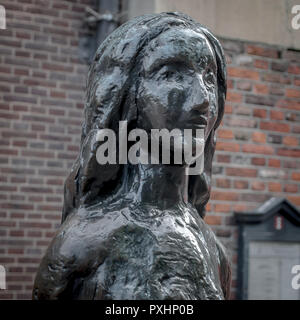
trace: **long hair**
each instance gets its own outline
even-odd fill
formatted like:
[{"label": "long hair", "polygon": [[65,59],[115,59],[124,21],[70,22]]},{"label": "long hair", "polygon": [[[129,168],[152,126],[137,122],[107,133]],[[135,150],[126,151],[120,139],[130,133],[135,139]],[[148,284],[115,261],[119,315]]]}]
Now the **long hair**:
[{"label": "long hair", "polygon": [[[82,204],[88,204],[96,200],[100,201],[113,191],[120,184],[122,165],[103,165],[95,164],[94,154],[90,150],[86,150],[91,140],[92,133],[99,129],[109,128],[117,132],[119,120],[127,120],[129,124],[134,126],[137,117],[136,90],[139,79],[140,65],[143,58],[143,53],[146,49],[149,42],[164,32],[174,27],[187,28],[204,35],[212,46],[217,63],[218,109],[218,114],[216,122],[206,142],[205,153],[204,172],[198,176],[189,176],[189,183],[188,188],[189,200],[197,209],[200,215],[204,217],[204,207],[209,198],[210,192],[211,167],[215,146],[215,131],[223,117],[226,92],[226,70],[224,53],[219,42],[209,30],[186,15],[181,13],[161,13],[159,14],[151,14],[138,17],[122,25],[106,38],[97,51],[89,71],[87,82],[87,90],[85,110],[85,119],[82,127],[81,146],[80,152],[65,183],[64,203],[62,221],[72,212]],[[94,163],[83,168],[90,161]]]}]

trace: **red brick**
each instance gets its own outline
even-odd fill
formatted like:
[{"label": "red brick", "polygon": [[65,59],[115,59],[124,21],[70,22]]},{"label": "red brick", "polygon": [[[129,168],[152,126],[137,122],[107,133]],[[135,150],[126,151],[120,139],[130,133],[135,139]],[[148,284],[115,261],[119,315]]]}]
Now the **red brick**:
[{"label": "red brick", "polygon": [[224,155],[220,154],[218,155],[217,156],[217,161],[221,163],[230,163],[230,155]]},{"label": "red brick", "polygon": [[61,98],[65,99],[66,97],[66,96],[65,92],[55,91],[51,91],[50,94],[51,97],[57,98]]},{"label": "red brick", "polygon": [[300,156],[300,148],[299,150],[295,149],[287,149],[281,148],[277,150],[277,154],[281,156],[294,157],[299,158]]},{"label": "red brick", "polygon": [[228,176],[232,176],[249,177],[256,177],[257,175],[257,170],[255,169],[241,168],[233,167],[231,168],[226,168],[226,173]]},{"label": "red brick", "polygon": [[270,106],[274,106],[276,101],[271,95],[264,95],[250,94],[246,94],[245,98],[245,102],[249,104],[260,105]]},{"label": "red brick", "polygon": [[251,185],[252,189],[257,191],[257,190],[261,191],[265,189],[265,185],[264,182],[258,181],[253,181]]},{"label": "red brick", "polygon": [[248,181],[242,180],[235,180],[234,183],[234,188],[239,189],[248,189],[248,185],[249,185]]},{"label": "red brick", "polygon": [[18,155],[18,150],[16,149],[0,149],[0,155],[4,154],[3,155],[11,156],[15,155],[14,156]]},{"label": "red brick", "polygon": [[279,168],[281,164],[281,161],[278,159],[269,159],[268,162],[269,167],[275,167]]},{"label": "red brick", "polygon": [[208,215],[206,216],[205,216],[204,220],[207,224],[212,225],[221,225],[222,221],[222,220],[221,216]]},{"label": "red brick", "polygon": [[282,111],[272,110],[270,112],[270,118],[274,120],[284,120],[284,113]]},{"label": "red brick", "polygon": [[252,140],[255,142],[264,143],[266,142],[266,134],[262,132],[253,132],[252,136]]},{"label": "red brick", "polygon": [[300,86],[300,78],[295,78],[294,81],[294,85],[296,86]]},{"label": "red brick", "polygon": [[42,68],[46,70],[56,71],[67,72],[73,72],[73,66],[69,65],[64,65],[52,63],[43,63]]},{"label": "red brick", "polygon": [[51,223],[45,222],[21,222],[20,225],[21,228],[27,228],[31,229],[32,228],[43,229],[47,229],[51,228]]},{"label": "red brick", "polygon": [[17,31],[16,33],[16,37],[22,39],[31,39],[31,35],[32,37],[31,33],[27,32]]},{"label": "red brick", "polygon": [[264,84],[255,84],[254,87],[254,92],[258,94],[268,94],[269,92],[269,86]]},{"label": "red brick", "polygon": [[291,177],[292,177],[293,180],[300,181],[300,172],[293,172]]},{"label": "red brick", "polygon": [[232,102],[241,102],[242,100],[242,94],[237,93],[230,91],[228,91],[226,98],[227,101]]},{"label": "red brick", "polygon": [[238,105],[236,106],[235,107],[235,114],[238,115],[242,115],[251,116],[252,111],[248,106],[244,106]]},{"label": "red brick", "polygon": [[214,211],[219,213],[220,212],[227,213],[231,212],[231,205],[227,203],[217,203],[216,205],[215,203],[214,210]]},{"label": "red brick", "polygon": [[228,126],[233,127],[238,127],[251,128],[255,128],[257,125],[257,121],[254,119],[248,119],[235,117],[228,120]]},{"label": "red brick", "polygon": [[294,74],[300,74],[300,67],[298,65],[290,64],[288,68],[288,72]]},{"label": "red brick", "polygon": [[29,70],[25,69],[15,68],[14,73],[15,75],[20,76],[29,76]]},{"label": "red brick", "polygon": [[246,211],[248,210],[248,206],[245,204],[237,203],[239,204],[234,204],[233,207],[233,211],[240,212]]},{"label": "red brick", "polygon": [[252,83],[248,81],[239,80],[237,83],[237,88],[240,90],[247,91],[251,91],[252,87]]},{"label": "red brick", "polygon": [[288,89],[290,88],[286,89],[285,93],[286,97],[291,98],[300,98],[300,90],[292,89]]},{"label": "red brick", "polygon": [[65,3],[58,1],[53,1],[52,7],[55,9],[68,10],[69,10],[70,6],[70,4],[69,3]]},{"label": "red brick", "polygon": [[253,55],[261,56],[271,58],[278,58],[278,50],[269,48],[267,48],[260,46],[252,45],[248,45],[246,48],[246,52]]},{"label": "red brick", "polygon": [[297,110],[300,110],[300,102],[294,99],[292,100],[278,100],[277,104],[276,105],[277,107],[282,108]]},{"label": "red brick", "polygon": [[230,188],[230,180],[228,179],[222,179],[220,178],[216,180],[216,186],[220,188]]},{"label": "red brick", "polygon": [[284,192],[289,193],[294,193],[298,192],[298,188],[297,184],[285,184],[284,187]]},{"label": "red brick", "polygon": [[216,132],[218,133],[218,138],[225,139],[233,139],[234,137],[232,130],[224,129],[220,129]]},{"label": "red brick", "polygon": [[269,65],[268,61],[256,59],[254,62],[254,67],[257,68],[264,69],[268,69],[268,65]]},{"label": "red brick", "polygon": [[295,133],[300,133],[300,126],[294,125],[292,128],[292,132]]},{"label": "red brick", "polygon": [[271,73],[265,73],[263,74],[262,75],[262,80],[266,82],[279,83],[280,83],[280,76],[279,74]]},{"label": "red brick", "polygon": [[230,201],[234,201],[238,200],[238,193],[232,192],[227,192],[229,191],[224,192],[218,191],[212,191],[211,197],[212,199],[213,200]]},{"label": "red brick", "polygon": [[5,221],[0,221],[0,227],[14,227],[16,226],[16,222],[12,221],[7,221],[3,220]]},{"label": "red brick", "polygon": [[11,73],[11,68],[7,66],[0,66],[0,73],[9,73],[7,74]]},{"label": "red brick", "polygon": [[276,182],[269,182],[268,184],[268,188],[270,192],[281,192],[281,187],[282,187],[280,183]]},{"label": "red brick", "polygon": [[25,147],[27,146],[27,141],[17,141],[19,140],[13,142],[13,144],[14,146]]},{"label": "red brick", "polygon": [[234,85],[234,81],[231,79],[227,79],[227,89],[233,89]]},{"label": "red brick", "polygon": [[249,153],[264,154],[272,154],[274,153],[274,149],[270,146],[266,145],[262,145],[248,144],[244,144],[242,147],[242,151],[245,152]]},{"label": "red brick", "polygon": [[270,122],[261,122],[260,124],[260,128],[264,130],[274,131],[281,132],[289,132],[290,130],[290,125],[282,123]]},{"label": "red brick", "polygon": [[255,80],[259,80],[259,73],[250,69],[241,68],[233,67],[228,67],[227,72],[228,70],[228,76],[232,77],[243,78],[251,79]]},{"label": "red brick", "polygon": [[24,248],[9,248],[8,250],[8,254],[23,254],[24,252]]},{"label": "red brick", "polygon": [[231,114],[233,109],[232,107],[233,106],[227,103],[225,105],[225,113],[227,114]]},{"label": "red brick", "polygon": [[287,199],[295,205],[298,206],[300,206],[300,196],[287,196]]},{"label": "red brick", "polygon": [[252,193],[241,193],[240,197],[242,202],[243,201],[254,203],[252,211],[253,210],[257,207],[257,203],[262,203],[268,200],[269,200],[269,196],[265,193],[256,193],[250,192]]},{"label": "red brick", "polygon": [[265,158],[252,158],[251,163],[254,165],[264,166],[266,162]]},{"label": "red brick", "polygon": [[226,142],[218,141],[216,147],[217,150],[228,151],[234,152],[238,152],[240,149],[240,148],[239,144],[231,142]]},{"label": "red brick", "polygon": [[287,145],[288,146],[295,146],[299,145],[299,138],[294,136],[284,136],[283,139],[283,144]]},{"label": "red brick", "polygon": [[256,117],[262,118],[266,118],[267,112],[266,110],[262,109],[254,109],[253,112],[253,116]]},{"label": "red brick", "polygon": [[29,58],[31,54],[29,52],[23,51],[17,51],[16,49],[15,55],[19,57],[25,57]]}]

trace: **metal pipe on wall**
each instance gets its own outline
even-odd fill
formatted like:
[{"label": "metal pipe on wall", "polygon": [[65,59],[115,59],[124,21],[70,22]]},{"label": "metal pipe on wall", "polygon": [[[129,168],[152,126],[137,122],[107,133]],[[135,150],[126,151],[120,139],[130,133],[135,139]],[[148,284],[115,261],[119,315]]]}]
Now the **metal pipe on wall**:
[{"label": "metal pipe on wall", "polygon": [[118,19],[116,18],[119,13],[120,7],[120,1],[118,0],[98,0],[98,13],[101,15],[107,15],[106,18],[102,18],[102,19],[98,21],[97,27],[96,38],[96,46],[98,49],[98,47],[108,35],[118,27],[119,23],[118,24]]}]

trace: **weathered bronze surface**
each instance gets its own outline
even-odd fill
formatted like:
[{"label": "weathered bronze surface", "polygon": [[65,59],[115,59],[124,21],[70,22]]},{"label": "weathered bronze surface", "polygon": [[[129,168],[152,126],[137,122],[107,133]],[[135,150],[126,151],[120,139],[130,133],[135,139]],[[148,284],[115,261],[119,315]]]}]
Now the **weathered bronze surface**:
[{"label": "weathered bronze surface", "polygon": [[[61,226],[50,245],[40,265],[33,288],[33,299],[223,299],[229,297],[230,275],[230,266],[223,248],[203,219],[210,193],[212,160],[215,148],[215,131],[222,119],[226,92],[226,71],[224,54],[219,42],[207,29],[184,14],[176,13],[162,13],[138,17],[126,23],[112,33],[102,44],[97,51],[88,76],[87,95],[80,153],[65,184],[64,205]],[[196,176],[185,176],[185,165],[131,165],[99,165],[96,159],[96,149],[99,144],[96,140],[97,129],[109,128],[117,132],[119,120],[127,120],[129,128],[141,128],[148,131],[152,128],[192,128],[195,117],[201,118],[205,123],[205,149],[204,172]]]}]

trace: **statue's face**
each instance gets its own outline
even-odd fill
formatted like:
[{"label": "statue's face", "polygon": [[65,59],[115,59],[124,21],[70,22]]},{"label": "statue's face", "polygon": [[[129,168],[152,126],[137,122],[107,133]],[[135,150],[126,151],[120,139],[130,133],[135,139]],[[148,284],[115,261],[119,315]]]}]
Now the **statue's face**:
[{"label": "statue's face", "polygon": [[217,65],[213,50],[205,36],[192,30],[187,29],[174,28],[163,33],[158,37],[150,42],[143,59],[142,66],[143,70],[137,96],[137,100],[139,120],[138,127],[147,130],[154,128],[159,130],[164,128],[171,130],[175,128],[182,129],[204,129],[206,139],[217,120]]}]

